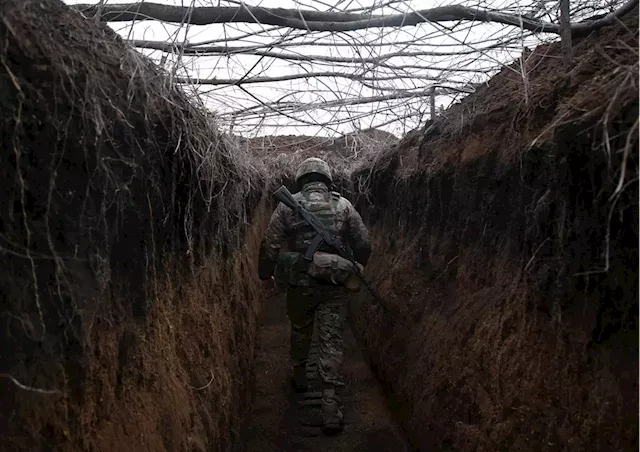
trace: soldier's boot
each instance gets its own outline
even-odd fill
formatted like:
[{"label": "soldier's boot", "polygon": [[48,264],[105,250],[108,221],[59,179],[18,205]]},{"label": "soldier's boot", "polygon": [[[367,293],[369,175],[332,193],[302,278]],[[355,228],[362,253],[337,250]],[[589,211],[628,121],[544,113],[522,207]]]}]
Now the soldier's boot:
[{"label": "soldier's boot", "polygon": [[341,410],[340,401],[335,392],[335,389],[324,389],[322,399],[322,403],[321,405],[322,409],[323,425],[322,430],[325,435],[331,436],[342,432],[344,425],[344,418]]},{"label": "soldier's boot", "polygon": [[293,367],[292,385],[294,389],[297,393],[302,393],[307,392],[308,388],[307,374],[306,369],[306,365],[298,365]]}]

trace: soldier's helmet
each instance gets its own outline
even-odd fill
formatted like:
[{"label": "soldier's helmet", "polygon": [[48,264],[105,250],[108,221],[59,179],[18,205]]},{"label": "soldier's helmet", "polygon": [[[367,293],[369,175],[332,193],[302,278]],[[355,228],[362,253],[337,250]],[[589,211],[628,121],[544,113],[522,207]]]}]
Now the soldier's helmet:
[{"label": "soldier's helmet", "polygon": [[296,173],[296,181],[298,182],[303,176],[314,173],[319,174],[326,177],[330,184],[333,181],[330,168],[328,164],[322,159],[313,157],[307,159],[301,163]]}]

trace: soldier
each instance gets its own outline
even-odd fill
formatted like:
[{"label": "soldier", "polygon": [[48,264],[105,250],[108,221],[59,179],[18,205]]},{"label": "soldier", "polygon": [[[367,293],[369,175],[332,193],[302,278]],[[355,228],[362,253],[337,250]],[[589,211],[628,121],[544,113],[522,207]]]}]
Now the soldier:
[{"label": "soldier", "polygon": [[[347,290],[341,285],[315,279],[307,273],[303,256],[317,233],[288,207],[280,203],[273,213],[261,245],[259,260],[259,275],[261,280],[270,280],[275,275],[277,282],[287,286],[286,300],[287,312],[291,325],[290,351],[293,370],[292,383],[297,392],[307,392],[306,368],[315,319],[317,323],[319,350],[319,372],[322,382],[323,430],[325,434],[334,434],[342,431],[343,419],[336,393],[336,387],[341,386],[340,371],[343,359],[343,328],[346,315]],[[349,201],[329,189],[333,182],[330,168],[326,162],[317,158],[309,158],[300,165],[296,175],[296,183],[300,191],[292,195],[305,209],[318,215],[327,230],[338,237],[351,251],[355,260],[362,265],[366,265],[370,252],[369,233],[357,211]],[[318,251],[328,253],[336,252],[323,243]],[[281,246],[286,243],[290,252],[280,254]]]}]

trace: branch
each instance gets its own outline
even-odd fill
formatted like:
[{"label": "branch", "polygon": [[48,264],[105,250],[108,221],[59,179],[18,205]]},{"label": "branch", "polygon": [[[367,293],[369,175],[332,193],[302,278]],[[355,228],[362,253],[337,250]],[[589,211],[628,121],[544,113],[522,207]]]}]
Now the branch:
[{"label": "branch", "polygon": [[[104,5],[100,17],[105,21],[159,20],[164,22],[181,23],[187,21],[194,25],[205,25],[217,23],[256,23],[281,26],[310,31],[350,31],[373,28],[413,26],[425,22],[469,21],[480,22],[493,22],[516,27],[539,33],[561,34],[561,29],[559,25],[513,14],[504,13],[455,5],[439,7],[403,14],[385,16],[356,14],[339,12],[324,12],[276,8],[266,8],[242,5],[237,7],[186,7],[143,2],[137,3]],[[572,35],[582,35],[612,23],[619,17],[630,11],[637,5],[639,0],[630,0],[617,10],[598,20],[581,22],[571,26]],[[78,4],[71,7],[88,15],[95,15],[98,11],[98,5]]]},{"label": "branch", "polygon": [[[268,47],[275,47],[279,48],[290,47],[302,47],[310,45],[306,43],[265,44],[250,46],[199,46],[192,44],[181,45],[163,41],[139,40],[128,40],[127,42],[134,47],[173,53],[181,52],[185,55],[208,56],[213,54],[218,55],[231,55],[246,54],[301,61],[319,61],[349,63],[356,61],[362,63],[371,63],[398,57],[436,56],[437,57],[471,55],[479,53],[476,49],[461,51],[438,52],[434,51],[398,51],[367,58],[343,57],[332,57],[325,55],[301,55],[289,53],[266,51],[261,49]],[[485,51],[507,47],[503,41],[496,44],[479,49]],[[355,44],[348,44],[352,49]],[[459,44],[460,48],[465,44]]]},{"label": "branch", "polygon": [[[386,95],[382,95],[367,97],[360,97],[348,99],[339,99],[317,103],[282,102],[262,103],[258,106],[249,107],[229,113],[224,113],[219,116],[232,114],[238,116],[251,112],[258,115],[261,108],[273,109],[277,106],[279,110],[288,109],[294,110],[298,112],[319,109],[325,109],[338,106],[356,105],[360,105],[391,100],[395,100],[430,96],[432,91],[430,87],[419,91],[410,91],[402,92]],[[448,87],[442,87],[435,90],[436,94],[449,94],[453,92],[470,92],[462,88]]]},{"label": "branch", "polygon": [[572,58],[572,46],[570,28],[570,5],[569,0],[560,0],[561,35],[561,46],[564,69],[570,69]]},{"label": "branch", "polygon": [[[254,48],[244,47],[212,46],[205,48],[195,48],[188,46],[181,46],[170,42],[135,40],[131,40],[130,43],[135,47],[161,51],[169,53],[188,55],[205,56],[212,53],[216,54],[231,55],[238,53],[249,54],[258,56],[276,58],[291,61],[316,62],[343,63],[372,63],[376,64],[380,67],[395,69],[396,66],[382,62],[392,58],[403,57],[434,56],[443,56],[435,52],[410,52],[402,51],[383,54],[373,57],[344,57],[320,55],[311,55],[288,53],[278,51],[258,50]],[[426,69],[440,71],[463,72],[482,72],[483,68],[476,70],[462,69],[450,67],[420,66],[421,69]],[[448,53],[447,56],[456,54]]]},{"label": "branch", "polygon": [[245,79],[221,79],[215,78],[209,79],[187,78],[178,78],[174,79],[176,83],[187,84],[208,85],[212,86],[221,85],[240,85],[256,83],[265,83],[286,81],[300,79],[318,78],[323,77],[343,78],[358,81],[392,81],[400,79],[409,79],[424,80],[435,81],[441,78],[422,75],[403,74],[399,74],[395,76],[382,77],[370,76],[362,76],[355,74],[332,72],[310,72],[308,73],[303,73],[269,77],[268,76],[260,77],[253,77]]}]

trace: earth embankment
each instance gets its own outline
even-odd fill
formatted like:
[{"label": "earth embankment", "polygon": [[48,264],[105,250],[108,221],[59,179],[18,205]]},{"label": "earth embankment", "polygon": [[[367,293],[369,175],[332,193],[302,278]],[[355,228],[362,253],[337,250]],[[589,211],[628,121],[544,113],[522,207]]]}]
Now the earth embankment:
[{"label": "earth embankment", "polygon": [[228,450],[247,407],[259,295],[254,269],[261,226],[268,217],[262,203],[266,184],[261,167],[248,164],[249,157],[216,131],[214,120],[168,84],[167,75],[123,42],[115,33],[54,0],[3,2],[0,24],[0,162],[0,294],[1,343],[0,352],[0,450]]},{"label": "earth embankment", "polygon": [[633,450],[637,447],[638,311],[638,9],[621,22],[575,41],[573,67],[563,70],[559,43],[538,47],[423,128],[410,134],[371,165],[365,165],[354,174],[354,186],[362,187],[357,204],[374,233],[374,251],[368,272],[390,304],[400,312],[395,316],[372,307],[365,297],[353,305],[353,315],[372,364],[400,404],[405,427],[419,450],[493,451],[498,450],[540,451]]}]

